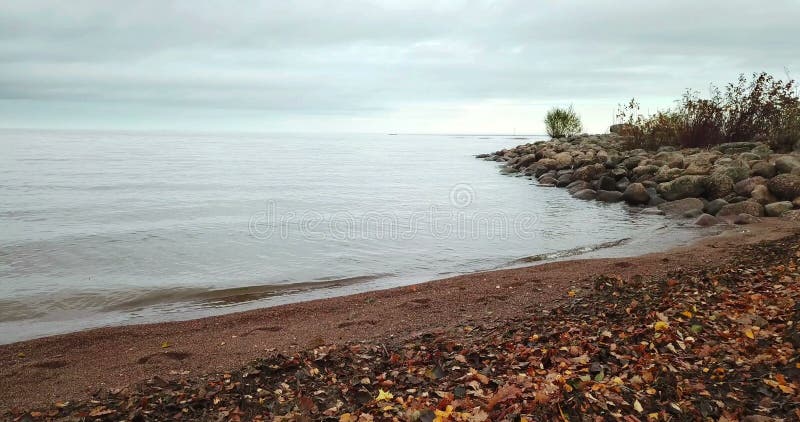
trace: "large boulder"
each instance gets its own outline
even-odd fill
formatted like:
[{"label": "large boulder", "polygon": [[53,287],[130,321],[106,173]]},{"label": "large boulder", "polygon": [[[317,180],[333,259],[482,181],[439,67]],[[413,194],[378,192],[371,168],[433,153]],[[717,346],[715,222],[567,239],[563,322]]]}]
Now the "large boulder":
[{"label": "large boulder", "polygon": [[698,226],[705,227],[711,226],[715,225],[719,223],[718,219],[712,215],[703,213],[697,219],[694,224]]},{"label": "large boulder", "polygon": [[755,201],[763,205],[778,201],[778,199],[769,190],[766,185],[758,185],[753,188],[751,195],[751,200]]},{"label": "large boulder", "polygon": [[713,170],[713,174],[722,174],[727,176],[731,178],[734,183],[745,179],[750,176],[750,168],[744,164],[738,163],[731,163],[731,164],[718,167]]},{"label": "large boulder", "polygon": [[773,177],[777,174],[777,170],[773,164],[766,161],[756,161],[751,167],[751,176],[760,176],[768,179]]},{"label": "large boulder", "polygon": [[705,194],[707,198],[712,199],[724,198],[733,192],[734,188],[734,180],[726,174],[715,172],[706,180],[706,184],[705,186],[706,190]]},{"label": "large boulder", "polygon": [[533,164],[537,161],[537,158],[535,154],[528,154],[519,158],[516,164],[517,166],[521,168],[525,168]]},{"label": "large boulder", "polygon": [[596,200],[604,202],[618,202],[622,200],[623,193],[615,190],[598,190],[597,193]]},{"label": "large boulder", "polygon": [[764,206],[764,210],[766,215],[770,217],[774,217],[781,216],[785,212],[793,209],[793,204],[789,201],[783,201],[779,202],[775,202]]},{"label": "large boulder", "polygon": [[742,214],[748,214],[753,216],[760,217],[764,215],[764,207],[760,204],[754,201],[748,201],[750,200],[731,204],[725,206],[718,212],[717,217],[736,216]]},{"label": "large boulder", "polygon": [[735,184],[733,188],[734,192],[740,196],[749,197],[754,188],[758,185],[766,185],[767,181],[764,177],[759,176],[755,176],[740,181]]},{"label": "large boulder", "polygon": [[589,182],[581,180],[577,180],[570,183],[570,184],[566,186],[568,193],[573,194],[577,193],[577,192],[582,190],[591,188],[591,184]]},{"label": "large boulder", "polygon": [[572,167],[573,160],[572,155],[568,152],[560,152],[553,156],[556,164],[556,169],[564,169]]},{"label": "large boulder", "polygon": [[705,193],[707,176],[691,175],[685,175],[679,177],[672,181],[658,184],[658,192],[662,197],[668,201],[672,201],[690,197],[698,197]]},{"label": "large boulder", "polygon": [[613,177],[607,176],[601,176],[598,181],[598,189],[600,190],[613,191],[617,190],[616,181]]},{"label": "large boulder", "polygon": [[744,213],[737,215],[733,217],[733,223],[738,225],[742,225],[751,224],[758,222],[759,220],[757,217],[750,214]]},{"label": "large boulder", "polygon": [[790,174],[779,174],[779,175],[769,180],[767,186],[771,192],[781,199],[790,200],[790,201],[800,196],[800,175]]},{"label": "large boulder", "polygon": [[575,193],[573,196],[574,197],[578,199],[587,200],[592,200],[596,198],[597,192],[591,189],[584,189]]},{"label": "large boulder", "polygon": [[667,182],[672,180],[682,175],[684,170],[680,168],[672,168],[667,165],[663,165],[655,174],[655,181],[659,183]]},{"label": "large boulder", "polygon": [[639,204],[647,204],[650,200],[650,196],[645,187],[640,183],[630,183],[627,187],[623,193],[622,198],[625,201],[630,204],[638,205]]},{"label": "large boulder", "polygon": [[712,215],[716,215],[725,205],[729,205],[727,201],[723,199],[716,199],[705,204],[704,208],[705,212]]},{"label": "large boulder", "polygon": [[668,167],[673,168],[677,168],[682,169],[684,165],[684,157],[681,152],[671,151],[663,151],[654,155],[653,159],[657,161],[661,161],[665,163]]},{"label": "large boulder", "polygon": [[633,176],[637,179],[642,179],[642,178],[650,176],[654,174],[659,170],[658,166],[647,164],[649,165],[642,165],[635,167],[632,171]]},{"label": "large boulder", "polygon": [[758,142],[731,142],[718,145],[716,148],[724,154],[733,154],[745,152],[748,152],[762,144]]},{"label": "large boulder", "polygon": [[575,179],[588,181],[598,179],[605,171],[605,166],[602,164],[591,164],[578,168],[574,173],[574,177]]},{"label": "large boulder", "polygon": [[783,218],[793,221],[800,221],[800,210],[790,210],[785,212],[780,216]]},{"label": "large boulder", "polygon": [[786,155],[778,158],[774,161],[775,168],[778,173],[790,173],[796,169],[800,169],[800,160],[795,156],[790,155]]},{"label": "large boulder", "polygon": [[623,160],[621,163],[622,166],[629,170],[631,170],[639,165],[644,159],[644,157],[636,155],[634,155]]},{"label": "large boulder", "polygon": [[705,205],[702,200],[695,198],[686,198],[678,200],[663,203],[657,206],[667,215],[682,215],[687,212],[693,210],[703,210]]}]

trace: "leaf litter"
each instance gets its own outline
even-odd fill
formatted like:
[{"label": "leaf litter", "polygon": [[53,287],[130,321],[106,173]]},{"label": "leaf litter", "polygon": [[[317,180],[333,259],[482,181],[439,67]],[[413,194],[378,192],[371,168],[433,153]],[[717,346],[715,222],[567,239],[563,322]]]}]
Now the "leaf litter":
[{"label": "leaf litter", "polygon": [[423,421],[687,421],[692,420],[741,421],[800,420],[800,330],[799,235],[782,239],[743,247],[728,264],[697,270],[678,269],[662,278],[636,277],[629,281],[611,274],[593,278],[594,290],[582,295],[569,295],[569,303],[552,311],[518,319],[421,334],[404,342],[327,345],[291,354],[266,357],[236,371],[169,381],[156,377],[136,387],[98,392],[90,400],[59,402],[43,409],[11,409],[1,416],[11,420],[144,420],[298,421],[315,420],[344,421],[402,420]]}]

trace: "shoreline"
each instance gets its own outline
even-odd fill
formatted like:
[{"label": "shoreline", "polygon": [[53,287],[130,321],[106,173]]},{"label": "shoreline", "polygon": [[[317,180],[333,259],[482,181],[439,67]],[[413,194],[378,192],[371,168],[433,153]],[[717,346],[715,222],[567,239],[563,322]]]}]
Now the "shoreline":
[{"label": "shoreline", "polygon": [[132,387],[155,376],[168,381],[237,369],[257,358],[290,353],[322,345],[370,341],[394,344],[423,334],[444,331],[463,325],[483,325],[522,317],[556,308],[571,299],[570,292],[578,297],[591,291],[591,277],[612,273],[624,278],[663,275],[676,268],[704,268],[718,265],[743,246],[761,241],[779,239],[800,231],[797,223],[783,219],[767,219],[761,222],[729,229],[717,235],[697,239],[690,245],[633,257],[562,260],[517,268],[467,274],[418,284],[185,321],[101,328],[19,342],[0,346],[0,388],[7,393],[0,397],[0,408],[44,406],[55,402],[84,399],[99,391]]}]

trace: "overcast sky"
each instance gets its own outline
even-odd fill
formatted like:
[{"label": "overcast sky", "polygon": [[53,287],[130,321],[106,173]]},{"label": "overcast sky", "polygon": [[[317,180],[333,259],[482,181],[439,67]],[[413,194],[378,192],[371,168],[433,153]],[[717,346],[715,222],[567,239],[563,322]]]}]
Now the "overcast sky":
[{"label": "overcast sky", "polygon": [[106,1],[23,1],[0,2],[0,127],[243,131],[473,133],[543,133],[542,117],[550,106],[573,104],[583,118],[586,131],[606,131],[617,105],[636,95],[648,110],[667,106],[688,87],[706,92],[709,82],[732,82],[740,72],[768,71],[782,78],[800,75],[800,1],[617,1],[344,1]]}]

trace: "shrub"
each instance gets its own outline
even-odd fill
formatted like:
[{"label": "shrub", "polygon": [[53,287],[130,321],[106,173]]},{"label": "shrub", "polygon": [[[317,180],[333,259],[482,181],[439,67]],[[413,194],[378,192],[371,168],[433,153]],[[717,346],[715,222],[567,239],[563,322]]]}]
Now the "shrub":
[{"label": "shrub", "polygon": [[696,91],[687,91],[674,108],[648,116],[640,115],[638,103],[634,100],[618,109],[617,120],[626,124],[623,134],[631,136],[635,147],[654,149],[662,145],[670,145],[688,147],[702,147],[726,142],[745,141],[756,139],[766,140],[774,150],[783,151],[791,149],[800,139],[800,101],[792,79],[786,82],[776,79],[765,73],[755,73],[750,80],[742,74],[736,83],[728,84],[723,90],[712,85],[710,98],[701,98]]},{"label": "shrub", "polygon": [[552,108],[547,114],[544,121],[546,126],[547,134],[553,138],[558,138],[575,134],[581,132],[582,128],[581,120],[577,113],[573,109],[571,105],[569,108]]}]

